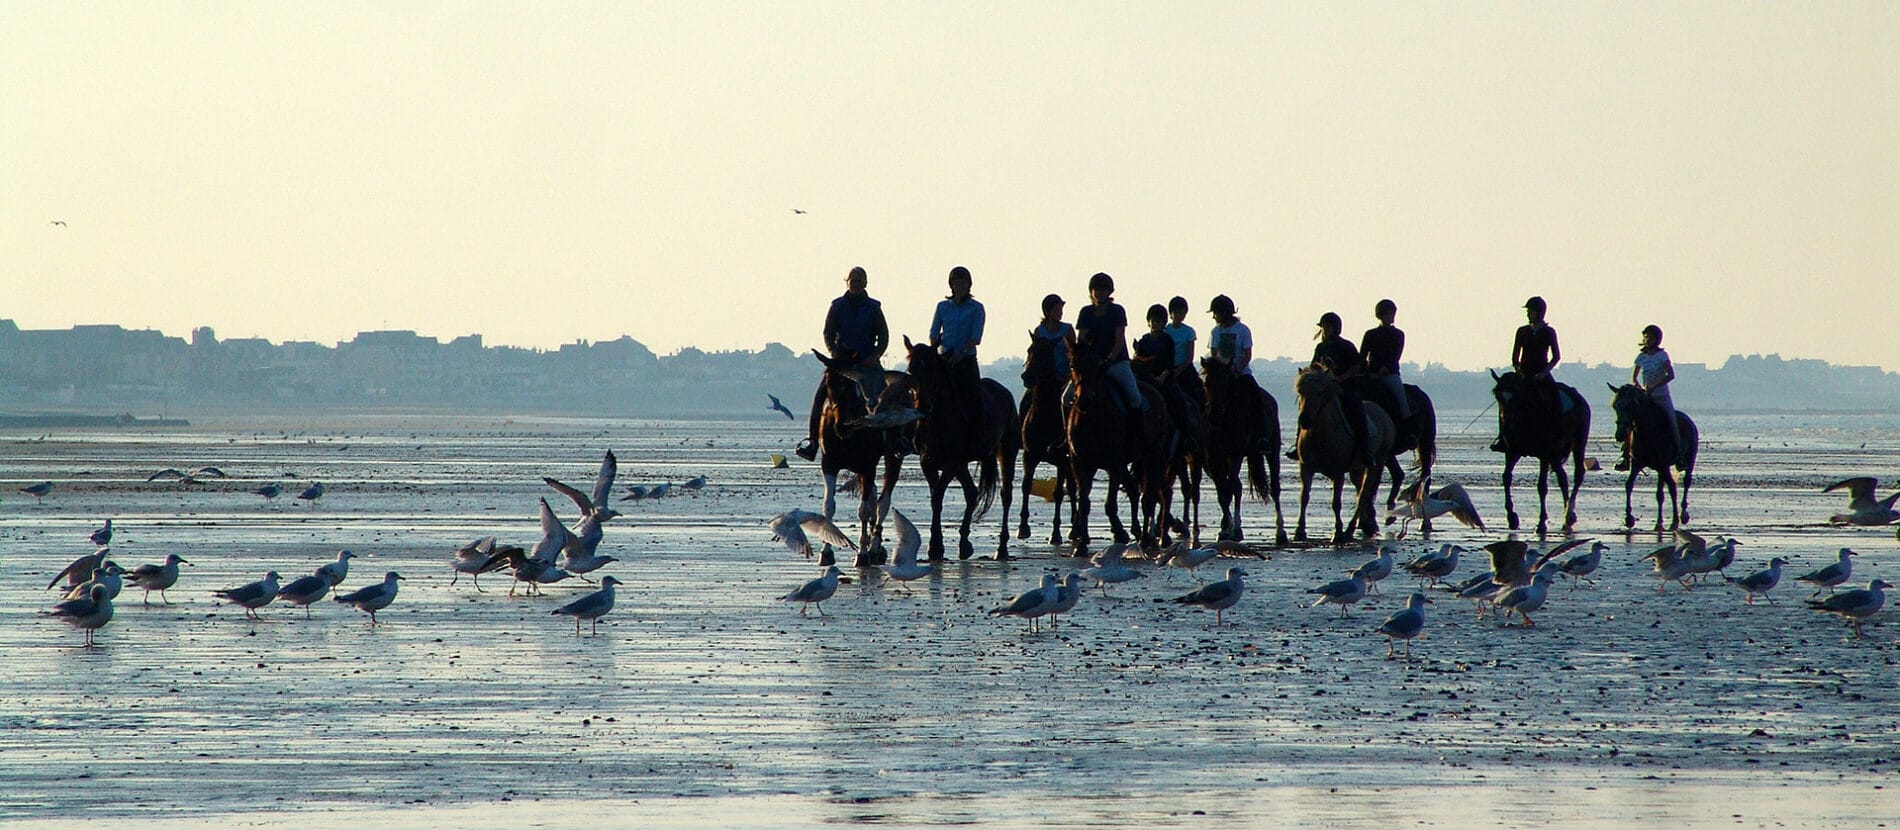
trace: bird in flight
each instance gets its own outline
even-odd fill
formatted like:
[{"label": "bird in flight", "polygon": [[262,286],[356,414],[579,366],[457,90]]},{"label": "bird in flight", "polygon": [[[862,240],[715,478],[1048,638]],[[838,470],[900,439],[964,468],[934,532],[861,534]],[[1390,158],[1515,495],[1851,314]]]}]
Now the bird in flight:
[{"label": "bird in flight", "polygon": [[67,222],[60,220],[51,220],[50,224],[62,227],[67,227]]},{"label": "bird in flight", "polygon": [[[807,211],[802,209],[793,208],[792,211],[795,214],[799,215],[803,215],[807,214]],[[63,223],[58,223],[63,225]]]},{"label": "bird in flight", "polygon": [[786,418],[795,420],[795,415],[774,395],[768,393],[768,397],[771,401],[771,405],[770,409],[783,414]]}]

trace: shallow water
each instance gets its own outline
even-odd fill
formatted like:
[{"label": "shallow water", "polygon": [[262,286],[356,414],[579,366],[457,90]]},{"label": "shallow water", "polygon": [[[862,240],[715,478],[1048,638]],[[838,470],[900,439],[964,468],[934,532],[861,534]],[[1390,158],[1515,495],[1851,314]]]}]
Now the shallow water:
[{"label": "shallow water", "polygon": [[[1374,628],[1413,585],[1398,576],[1350,613],[1301,607],[1305,590],[1364,560],[1368,547],[1286,550],[1244,566],[1249,592],[1219,630],[1205,613],[1160,601],[1193,587],[1187,575],[1153,577],[1088,597],[1058,631],[1037,633],[981,613],[1071,561],[1046,546],[1048,506],[1036,502],[1036,544],[1013,543],[1014,561],[953,561],[911,595],[858,580],[807,619],[776,599],[816,571],[769,540],[763,518],[822,497],[814,469],[768,470],[764,456],[797,438],[788,422],[384,417],[202,421],[187,431],[0,435],[1,644],[12,658],[0,676],[0,819],[49,820],[72,813],[189,821],[262,809],[298,811],[289,821],[343,824],[399,810],[405,823],[506,825],[626,816],[679,825],[758,826],[799,823],[1152,825],[1191,817],[1284,823],[1595,824],[1607,816],[1859,826],[1900,814],[1884,783],[1900,760],[1900,705],[1894,632],[1875,618],[1864,637],[1800,607],[1792,580],[1775,590],[1781,604],[1748,606],[1721,586],[1659,592],[1641,557],[1664,537],[1622,533],[1621,474],[1588,474],[1579,531],[1613,546],[1595,587],[1560,587],[1533,629],[1501,628],[1441,594],[1411,661],[1389,661]],[[1799,574],[1854,546],[1857,582],[1896,575],[1894,530],[1827,527],[1846,500],[1819,488],[1848,475],[1900,476],[1900,415],[1709,416],[1692,502],[1693,528],[1743,539],[1737,576],[1778,554]],[[596,637],[547,612],[589,588],[566,582],[538,598],[508,597],[503,576],[449,587],[448,552],[481,534],[531,547],[540,497],[571,521],[574,507],[538,480],[548,474],[585,488],[604,448],[620,455],[623,485],[709,476],[705,492],[622,506],[601,550],[623,559],[605,569],[629,583]],[[93,650],[74,631],[35,615],[54,601],[44,587],[106,516],[115,518],[114,559],[129,566],[179,552],[193,561],[165,606],[143,606],[131,588]],[[303,612],[271,605],[256,625],[208,594],[278,569],[288,580],[332,559],[340,547],[358,553],[346,589],[398,570],[408,578],[380,628],[335,602]],[[1502,538],[1502,501],[1487,420],[1460,431],[1476,413],[1449,413],[1437,482],[1465,483],[1493,531],[1446,527],[1402,547]],[[197,487],[143,480],[155,469],[209,464],[238,477]],[[914,466],[896,501],[913,518],[929,515]],[[1515,496],[1527,526],[1535,523],[1535,489],[1521,468]],[[43,506],[13,489],[41,478],[60,482]],[[1271,539],[1270,512],[1248,505],[1249,537]],[[328,488],[314,508],[289,499],[306,479]],[[247,491],[268,479],[290,491],[272,505]],[[1654,520],[1647,478],[1637,489],[1639,528]],[[980,553],[994,548],[999,515],[976,533]],[[1283,480],[1293,520],[1298,483]]]}]

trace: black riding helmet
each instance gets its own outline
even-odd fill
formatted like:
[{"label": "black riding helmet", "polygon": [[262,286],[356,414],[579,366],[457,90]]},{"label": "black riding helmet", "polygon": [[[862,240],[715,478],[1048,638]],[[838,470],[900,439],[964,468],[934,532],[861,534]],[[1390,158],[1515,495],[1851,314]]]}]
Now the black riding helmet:
[{"label": "black riding helmet", "polygon": [[1106,273],[1098,272],[1091,277],[1088,286],[1088,291],[1104,290],[1113,291],[1115,287],[1113,278]]},{"label": "black riding helmet", "polygon": [[1225,294],[1217,295],[1211,300],[1209,308],[1210,313],[1222,316],[1233,316],[1236,312],[1236,308],[1232,299]]}]

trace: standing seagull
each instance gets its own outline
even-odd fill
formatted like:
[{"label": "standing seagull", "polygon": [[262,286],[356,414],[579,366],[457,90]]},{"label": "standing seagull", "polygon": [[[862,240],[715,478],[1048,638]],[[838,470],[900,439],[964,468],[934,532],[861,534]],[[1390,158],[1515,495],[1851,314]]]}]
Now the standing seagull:
[{"label": "standing seagull", "polygon": [[1824,488],[1824,493],[1844,489],[1850,493],[1849,512],[1830,517],[1833,523],[1866,526],[1877,526],[1890,524],[1900,521],[1900,510],[1895,509],[1896,502],[1900,500],[1900,490],[1883,500],[1876,498],[1877,479],[1870,477],[1856,477],[1841,481]]},{"label": "standing seagull", "polygon": [[797,589],[778,598],[782,601],[803,603],[800,608],[800,615],[805,616],[809,607],[816,603],[820,616],[826,616],[822,609],[822,601],[830,598],[834,595],[840,581],[841,571],[835,565],[827,568],[823,576],[809,581]]},{"label": "standing seagull", "polygon": [[792,411],[782,403],[780,399],[775,396],[768,393],[768,397],[771,402],[770,409],[783,414],[789,420],[796,420],[796,417]]},{"label": "standing seagull", "polygon": [[1396,641],[1403,640],[1407,645],[1406,659],[1411,659],[1410,642],[1422,632],[1425,618],[1423,605],[1433,602],[1422,593],[1414,592],[1409,598],[1407,607],[1390,615],[1375,631],[1388,637],[1388,660],[1395,658],[1394,647]]},{"label": "standing seagull", "polygon": [[290,581],[276,592],[276,597],[289,603],[305,608],[307,620],[311,616],[309,606],[318,601],[328,594],[334,585],[320,572]]},{"label": "standing seagull", "polygon": [[1845,583],[1851,578],[1852,568],[1850,557],[1857,555],[1855,551],[1842,547],[1839,551],[1839,560],[1835,563],[1797,577],[1798,581],[1806,582],[1818,586],[1811,597],[1820,595],[1823,589],[1832,594],[1835,587]]},{"label": "standing seagull", "polygon": [[105,519],[104,526],[93,531],[89,537],[90,541],[96,546],[104,546],[109,544],[113,536],[113,531],[112,518]]},{"label": "standing seagull", "polygon": [[1495,600],[1495,606],[1503,609],[1507,626],[1510,613],[1515,612],[1522,618],[1525,627],[1534,627],[1535,623],[1528,614],[1540,610],[1547,600],[1549,587],[1554,579],[1557,571],[1554,565],[1536,571],[1528,584],[1512,588]]},{"label": "standing seagull", "polygon": [[1884,603],[1884,589],[1894,586],[1880,579],[1874,579],[1866,589],[1859,589],[1838,593],[1821,600],[1807,600],[1808,605],[1815,610],[1840,614],[1853,624],[1856,636],[1862,636],[1861,624],[1863,619],[1880,611]]},{"label": "standing seagull", "polygon": [[1226,579],[1218,582],[1210,583],[1196,590],[1173,599],[1174,603],[1193,605],[1216,612],[1216,627],[1224,625],[1223,612],[1237,603],[1244,591],[1243,572],[1239,567],[1230,567],[1226,573]]},{"label": "standing seagull", "polygon": [[1393,555],[1397,546],[1390,542],[1384,542],[1379,545],[1379,556],[1362,564],[1348,575],[1357,575],[1365,580],[1369,593],[1378,593],[1376,586],[1377,582],[1390,576],[1394,569]]},{"label": "standing seagull", "polygon": [[336,561],[322,566],[315,570],[315,575],[326,580],[328,587],[333,588],[339,585],[346,578],[349,567],[349,562],[355,555],[347,549],[339,551]]},{"label": "standing seagull", "polygon": [[54,484],[50,481],[43,481],[26,487],[18,488],[19,491],[34,495],[37,503],[43,504],[43,498],[51,492],[54,488]]},{"label": "standing seagull", "polygon": [[1586,578],[1600,568],[1603,553],[1609,547],[1604,542],[1592,542],[1590,550],[1567,558],[1558,564],[1559,571],[1573,578],[1572,591],[1580,582],[1589,582],[1594,585],[1594,581]]},{"label": "standing seagull", "polygon": [[451,566],[454,572],[451,583],[452,588],[461,574],[469,574],[475,582],[476,590],[483,591],[479,586],[479,575],[506,567],[506,561],[492,559],[495,551],[496,536],[485,536],[461,547],[454,552]]},{"label": "standing seagull", "polygon": [[314,510],[315,503],[324,495],[324,486],[319,482],[315,482],[310,485],[294,498],[309,502]]},{"label": "standing seagull", "polygon": [[1088,578],[1094,579],[1102,590],[1104,596],[1108,596],[1108,585],[1126,582],[1145,577],[1145,573],[1135,570],[1127,565],[1124,560],[1124,552],[1130,546],[1125,544],[1111,544],[1095,557],[1090,568],[1084,569],[1079,573]]},{"label": "standing seagull", "polygon": [[282,493],[282,489],[277,483],[268,483],[251,491],[251,492],[264,498],[267,503],[271,502]]},{"label": "standing seagull", "polygon": [[106,547],[101,547],[93,553],[78,557],[53,577],[46,587],[52,590],[62,579],[66,580],[67,588],[76,587],[91,578],[91,574],[105,562],[111,550]]},{"label": "standing seagull", "polygon": [[216,596],[243,607],[247,618],[257,620],[256,610],[269,604],[274,600],[279,589],[280,575],[275,571],[269,571],[264,579],[231,589],[223,589],[212,592]]},{"label": "standing seagull", "polygon": [[128,576],[128,580],[135,586],[142,588],[146,592],[141,604],[149,604],[149,593],[155,590],[161,594],[161,599],[166,605],[170,604],[164,592],[176,583],[179,574],[178,565],[190,563],[178,554],[169,554],[164,564],[143,564],[134,569]]},{"label": "standing seagull", "polygon": [[893,508],[891,514],[898,540],[892,563],[882,566],[884,573],[901,586],[934,573],[935,567],[927,564],[921,565],[917,562],[917,555],[922,543],[920,534],[912,521],[902,514],[900,510]]},{"label": "standing seagull", "polygon": [[1029,620],[1032,624],[1032,632],[1039,629],[1039,618],[1049,612],[1056,605],[1060,598],[1057,576],[1052,573],[1044,573],[1040,586],[1017,595],[1007,604],[989,609],[986,613],[991,616],[1014,616]]},{"label": "standing seagull", "polygon": [[377,625],[376,612],[390,605],[396,597],[398,590],[397,581],[404,579],[396,571],[386,572],[384,581],[361,588],[351,593],[335,597],[334,601],[352,606],[369,613],[372,626]]},{"label": "standing seagull", "polygon": [[1347,616],[1350,605],[1363,599],[1366,593],[1367,586],[1364,578],[1356,574],[1348,578],[1332,582],[1310,589],[1306,593],[1320,595],[1309,607],[1315,607],[1320,604],[1331,603],[1337,604],[1342,610],[1342,617]]},{"label": "standing seagull", "polygon": [[1425,580],[1425,584],[1436,584],[1456,570],[1458,559],[1464,548],[1455,544],[1445,544],[1438,552],[1425,554],[1402,566],[1405,570]]},{"label": "standing seagull", "polygon": [[65,600],[44,613],[70,625],[85,630],[85,648],[93,646],[93,632],[107,624],[113,616],[113,607],[104,585],[94,585],[86,597]]},{"label": "standing seagull", "polygon": [[1767,568],[1739,579],[1727,578],[1728,583],[1735,585],[1745,591],[1746,603],[1752,605],[1753,600],[1758,594],[1773,604],[1773,599],[1767,595],[1779,582],[1782,566],[1788,563],[1782,557],[1774,557],[1769,562]]},{"label": "standing seagull", "polygon": [[1071,572],[1057,588],[1057,601],[1050,609],[1048,615],[1051,620],[1052,629],[1057,628],[1060,615],[1067,613],[1073,609],[1078,603],[1082,592],[1081,584],[1084,578],[1079,572]]},{"label": "standing seagull", "polygon": [[580,622],[584,619],[589,620],[593,623],[592,633],[598,634],[598,619],[613,610],[615,599],[614,587],[622,583],[616,578],[610,575],[602,578],[601,589],[578,599],[558,609],[551,611],[550,615],[569,615],[575,618],[576,637],[580,636]]}]

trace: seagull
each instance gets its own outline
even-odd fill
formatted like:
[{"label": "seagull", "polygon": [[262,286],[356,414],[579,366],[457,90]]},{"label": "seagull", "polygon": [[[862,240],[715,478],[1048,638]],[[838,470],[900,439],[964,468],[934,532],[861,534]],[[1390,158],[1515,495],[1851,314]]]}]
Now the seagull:
[{"label": "seagull", "polygon": [[1208,584],[1196,590],[1172,599],[1177,604],[1195,605],[1216,612],[1216,627],[1224,625],[1223,614],[1224,610],[1236,604],[1244,592],[1243,571],[1237,567],[1229,567],[1224,580]]},{"label": "seagull", "polygon": [[1052,573],[1044,573],[1040,587],[1022,593],[1013,598],[1009,603],[989,609],[987,614],[991,616],[1014,616],[1029,620],[1032,624],[1032,631],[1039,630],[1038,618],[1046,614],[1055,607],[1060,598],[1057,576]]},{"label": "seagull", "polygon": [[1609,547],[1604,542],[1593,542],[1589,551],[1571,556],[1558,564],[1559,571],[1573,578],[1572,591],[1579,582],[1589,582],[1594,585],[1594,581],[1586,578],[1600,567],[1603,553]]},{"label": "seagull", "polygon": [[397,581],[404,579],[397,572],[391,571],[386,573],[383,583],[366,586],[351,593],[335,597],[334,601],[352,606],[369,613],[372,626],[377,625],[376,612],[390,605],[396,597],[398,590]]},{"label": "seagull", "polygon": [[334,585],[320,572],[315,574],[298,578],[285,585],[276,592],[276,597],[298,606],[304,607],[307,619],[311,617],[309,606],[325,597]]},{"label": "seagull", "polygon": [[282,488],[277,483],[270,483],[257,488],[250,492],[265,498],[268,503],[282,493]]},{"label": "seagull", "polygon": [[326,580],[329,587],[333,588],[340,584],[347,576],[349,565],[349,560],[356,556],[349,550],[340,550],[337,557],[336,561],[322,566],[316,569],[315,575]]},{"label": "seagull", "polygon": [[[807,211],[800,209],[792,208],[792,213],[799,215],[803,215],[807,214]],[[63,221],[56,224],[64,225]]]},{"label": "seagull", "polygon": [[53,490],[54,484],[50,481],[43,481],[24,487],[18,488],[20,492],[24,492],[36,496],[36,503],[43,504],[43,498]]},{"label": "seagull", "polygon": [[771,401],[770,409],[783,414],[789,420],[796,420],[795,414],[787,407],[774,395],[768,393],[768,397]]},{"label": "seagull", "polygon": [[1366,595],[1367,585],[1364,578],[1356,574],[1345,579],[1332,582],[1307,590],[1306,593],[1320,595],[1308,608],[1329,602],[1339,605],[1342,610],[1342,617],[1347,616],[1350,605],[1359,601]]},{"label": "seagull", "polygon": [[1761,570],[1739,579],[1727,578],[1726,581],[1744,590],[1747,604],[1752,604],[1754,598],[1759,595],[1773,604],[1773,600],[1768,594],[1779,582],[1782,567],[1788,561],[1780,557],[1775,557],[1770,560],[1766,569]]},{"label": "seagull", "polygon": [[149,483],[160,478],[176,478],[182,480],[190,480],[191,476],[175,468],[168,467],[157,471],[148,476],[145,482]]},{"label": "seagull", "polygon": [[1475,600],[1477,611],[1477,618],[1482,619],[1500,593],[1515,586],[1502,585],[1495,581],[1495,574],[1492,570],[1475,575],[1455,585],[1454,590],[1458,598]]},{"label": "seagull", "polygon": [[50,220],[50,224],[61,227],[66,227],[67,223],[62,220]]},{"label": "seagull", "polygon": [[494,546],[493,553],[477,568],[476,573],[486,573],[506,567],[511,569],[514,581],[508,595],[513,598],[521,585],[526,584],[530,595],[539,593],[538,585],[544,582],[554,582],[566,577],[566,572],[559,569],[553,562],[530,555],[520,546]]},{"label": "seagull", "polygon": [[617,472],[617,459],[612,451],[607,451],[599,467],[592,494],[585,494],[551,477],[543,477],[543,481],[575,502],[580,509],[582,518],[597,517],[598,522],[605,522],[621,514],[607,506]]},{"label": "seagull", "polygon": [[170,604],[164,592],[176,583],[179,573],[178,564],[193,564],[176,554],[169,554],[164,564],[142,564],[128,574],[129,581],[135,586],[142,588],[145,592],[142,604],[149,604],[149,592],[158,591],[164,604]]},{"label": "seagull", "polygon": [[935,566],[917,564],[917,555],[922,543],[920,534],[913,522],[903,515],[901,511],[893,508],[891,512],[891,518],[897,534],[897,546],[893,556],[893,563],[882,566],[884,573],[900,585],[933,574]]},{"label": "seagull", "polygon": [[1186,570],[1199,581],[1196,569],[1201,565],[1218,557],[1220,552],[1217,548],[1209,547],[1190,548],[1184,543],[1179,543],[1164,552],[1158,564],[1169,565]]},{"label": "seagull", "polygon": [[93,646],[93,632],[107,624],[113,616],[113,607],[104,585],[94,585],[86,597],[64,600],[43,613],[74,627],[85,631],[85,647]]},{"label": "seagull", "polygon": [[506,566],[506,561],[491,561],[495,551],[496,537],[486,536],[473,541],[459,548],[454,552],[451,566],[454,572],[451,583],[452,588],[461,574],[469,574],[475,582],[477,591],[483,591],[479,587],[479,575],[497,570]]},{"label": "seagull", "polygon": [[558,554],[566,549],[575,536],[555,515],[545,498],[540,498],[539,503],[540,508],[539,519],[542,537],[529,556],[550,564],[554,563]]},{"label": "seagull", "polygon": [[105,562],[110,548],[101,547],[93,553],[78,557],[52,578],[46,588],[51,590],[64,578],[68,587],[74,587],[91,578],[91,574]]},{"label": "seagull", "polygon": [[1534,627],[1535,623],[1528,614],[1540,610],[1547,600],[1549,587],[1554,580],[1557,570],[1555,566],[1547,566],[1534,574],[1528,584],[1512,588],[1498,597],[1493,604],[1497,607],[1504,609],[1507,626],[1510,613],[1515,612],[1522,618],[1525,627]]},{"label": "seagull", "polygon": [[682,483],[682,489],[690,491],[696,491],[701,489],[707,484],[707,478],[703,475],[699,475]]},{"label": "seagull", "polygon": [[1364,563],[1349,574],[1361,577],[1366,582],[1368,593],[1377,593],[1376,583],[1392,574],[1394,567],[1393,555],[1396,551],[1396,545],[1389,542],[1379,544],[1379,556]]},{"label": "seagull", "polygon": [[551,615],[566,615],[574,617],[577,638],[580,634],[580,623],[582,619],[591,620],[593,627],[593,633],[597,634],[599,618],[610,612],[614,608],[615,598],[614,587],[622,583],[616,578],[610,575],[602,578],[600,589],[550,612]]},{"label": "seagull", "polygon": [[1684,578],[1691,573],[1698,560],[1685,557],[1682,550],[1674,545],[1666,545],[1641,558],[1654,561],[1654,575],[1662,580],[1658,585],[1657,592],[1662,594],[1669,580],[1675,580],[1687,590],[1691,587]]},{"label": "seagull", "polygon": [[1856,477],[1843,480],[1824,488],[1824,493],[1844,489],[1850,493],[1849,512],[1832,516],[1830,521],[1837,524],[1849,524],[1863,526],[1878,526],[1890,524],[1900,521],[1900,510],[1895,509],[1896,501],[1900,501],[1900,490],[1880,501],[1876,497],[1877,478],[1869,477]]},{"label": "seagull", "polygon": [[834,565],[828,567],[823,576],[809,581],[793,591],[778,598],[782,601],[803,603],[800,608],[800,615],[805,616],[809,607],[815,603],[821,616],[826,616],[822,609],[822,601],[830,598],[835,594],[841,573],[840,569]]},{"label": "seagull", "polygon": [[1894,586],[1880,579],[1875,579],[1864,589],[1856,589],[1835,594],[1821,600],[1806,600],[1809,607],[1824,612],[1840,614],[1854,625],[1856,636],[1862,636],[1861,624],[1863,619],[1880,611],[1884,603],[1884,589]]},{"label": "seagull", "polygon": [[324,486],[319,482],[311,484],[295,497],[298,500],[309,501],[313,509],[317,500],[321,498],[324,494]]},{"label": "seagull", "polygon": [[563,569],[590,582],[584,575],[615,561],[616,557],[596,553],[603,536],[598,516],[589,515],[583,519],[562,549],[561,564]]},{"label": "seagull", "polygon": [[1852,565],[1849,558],[1858,554],[1850,548],[1840,548],[1838,562],[1797,577],[1797,580],[1813,584],[1818,587],[1811,596],[1818,596],[1824,588],[1831,594],[1835,587],[1845,583],[1851,577]]},{"label": "seagull", "polygon": [[879,409],[862,417],[847,422],[846,426],[857,428],[882,429],[892,429],[906,426],[924,418],[924,413],[916,408],[901,407]]},{"label": "seagull", "polygon": [[1078,604],[1082,591],[1081,584],[1084,578],[1079,572],[1071,572],[1057,588],[1057,600],[1048,613],[1051,620],[1052,630],[1058,627],[1059,616],[1069,612]]},{"label": "seagull", "polygon": [[211,478],[224,478],[228,476],[220,469],[214,466],[203,466],[194,471],[195,475]]},{"label": "seagull", "polygon": [[648,493],[648,488],[638,485],[630,485],[625,495],[619,501],[637,501],[645,499]]},{"label": "seagull", "polygon": [[1405,492],[1404,497],[1407,502],[1394,508],[1388,515],[1388,523],[1394,518],[1402,519],[1398,538],[1402,539],[1411,520],[1427,521],[1449,514],[1467,527],[1485,530],[1483,522],[1465,489],[1459,484],[1451,484],[1429,494],[1425,492],[1428,480],[1423,478],[1414,482]]},{"label": "seagull", "polygon": [[114,562],[106,561],[93,571],[88,581],[69,590],[64,599],[76,599],[87,596],[93,586],[104,586],[107,590],[107,599],[116,599],[123,589],[125,571]]},{"label": "seagull", "polygon": [[215,596],[244,607],[247,618],[257,620],[256,610],[267,605],[274,600],[279,589],[280,576],[276,571],[270,571],[262,580],[246,584],[235,588],[218,590],[213,592]]},{"label": "seagull", "polygon": [[652,486],[647,491],[646,498],[651,499],[657,499],[665,497],[670,493],[671,487],[670,483],[663,482]]},{"label": "seagull", "polygon": [[783,543],[792,553],[799,553],[809,560],[812,556],[810,537],[815,536],[824,543],[854,551],[857,547],[841,529],[831,520],[819,513],[798,509],[793,509],[774,516],[767,523],[773,534],[772,541]]},{"label": "seagull", "polygon": [[1461,546],[1453,544],[1445,544],[1437,552],[1424,554],[1401,567],[1426,581],[1426,584],[1440,584],[1443,578],[1456,570],[1459,556],[1464,550]]},{"label": "seagull", "polygon": [[1092,567],[1080,571],[1082,576],[1095,580],[1105,596],[1109,595],[1107,585],[1126,582],[1145,577],[1145,573],[1129,567],[1124,561],[1123,557],[1128,545],[1122,544],[1111,544],[1092,560]]},{"label": "seagull", "polygon": [[1735,556],[1735,548],[1743,543],[1731,538],[1724,539],[1718,536],[1718,541],[1708,546],[1704,557],[1692,563],[1690,572],[1699,578],[1709,573],[1722,572],[1733,563]]},{"label": "seagull", "polygon": [[112,519],[109,518],[105,520],[104,526],[91,532],[89,539],[96,546],[102,547],[110,543],[113,536],[113,532]]},{"label": "seagull", "polygon": [[1388,660],[1395,658],[1394,646],[1396,641],[1403,640],[1407,645],[1406,659],[1410,659],[1410,641],[1423,632],[1424,618],[1424,606],[1433,602],[1422,593],[1414,592],[1410,597],[1406,608],[1393,613],[1376,629],[1376,633],[1382,634],[1388,637]]}]

